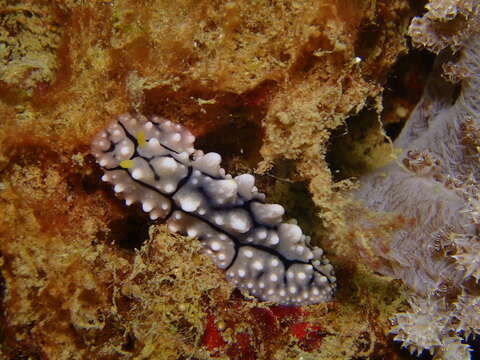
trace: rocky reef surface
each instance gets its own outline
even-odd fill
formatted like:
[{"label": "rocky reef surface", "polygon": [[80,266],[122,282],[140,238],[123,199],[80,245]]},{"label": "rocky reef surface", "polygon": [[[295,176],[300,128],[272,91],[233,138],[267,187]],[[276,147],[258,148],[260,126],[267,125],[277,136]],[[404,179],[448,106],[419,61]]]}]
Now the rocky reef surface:
[{"label": "rocky reef surface", "polygon": [[[423,14],[423,4],[405,0],[239,1],[92,1],[0,0],[0,357],[8,359],[290,359],[402,358],[407,355],[394,346],[390,319],[412,310],[401,281],[377,274],[385,263],[368,252],[376,247],[373,234],[387,239],[410,223],[409,218],[370,212],[375,226],[370,233],[351,220],[353,214],[368,213],[352,200],[351,193],[355,180],[337,174],[332,162],[364,164],[363,173],[388,162],[393,151],[381,125],[362,128],[365,113],[375,119],[370,124],[403,124],[418,99],[399,95],[391,112],[383,95],[393,64],[407,51],[406,36],[411,18]],[[127,208],[100,179],[102,174],[90,153],[91,139],[117,115],[128,112],[163,116],[187,127],[197,138],[197,148],[222,154],[223,166],[233,175],[256,171],[259,190],[268,194],[267,202],[284,204],[287,218],[295,217],[315,246],[322,246],[335,269],[339,291],[331,302],[301,307],[288,307],[260,301],[236,290],[202,252],[199,240],[173,235],[161,223],[150,220],[139,206]],[[469,34],[471,14],[468,1],[456,1],[447,21],[438,21],[442,30],[436,34],[445,42],[459,33],[455,50],[463,50],[459,30]],[[345,147],[335,132],[345,133],[345,126],[356,123],[363,129],[344,135],[352,141]],[[422,90],[421,73],[403,78],[408,87]],[[382,243],[376,251],[389,253]],[[473,134],[464,141],[476,141]],[[463,261],[457,251],[454,260]]]}]

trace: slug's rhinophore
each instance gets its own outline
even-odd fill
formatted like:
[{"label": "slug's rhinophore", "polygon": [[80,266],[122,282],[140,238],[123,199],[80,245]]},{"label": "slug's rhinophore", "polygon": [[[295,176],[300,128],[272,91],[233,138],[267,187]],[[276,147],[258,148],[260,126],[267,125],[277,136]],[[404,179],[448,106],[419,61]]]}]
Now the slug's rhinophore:
[{"label": "slug's rhinophore", "polygon": [[233,178],[220,167],[221,157],[216,153],[204,153],[193,148],[195,138],[187,129],[170,121],[156,117],[149,119],[124,114],[120,116],[96,136],[92,144],[92,152],[105,173],[101,179],[114,185],[114,191],[123,197],[127,205],[139,202],[152,219],[165,219],[171,231],[198,238],[204,246],[205,251],[216,265],[226,271],[227,278],[238,287],[261,299],[281,304],[306,305],[330,300],[335,290],[336,282],[332,267],[319,247],[309,248],[310,238],[304,235],[298,225],[282,222],[283,206],[264,203],[265,195],[257,191],[252,174],[244,174]]}]

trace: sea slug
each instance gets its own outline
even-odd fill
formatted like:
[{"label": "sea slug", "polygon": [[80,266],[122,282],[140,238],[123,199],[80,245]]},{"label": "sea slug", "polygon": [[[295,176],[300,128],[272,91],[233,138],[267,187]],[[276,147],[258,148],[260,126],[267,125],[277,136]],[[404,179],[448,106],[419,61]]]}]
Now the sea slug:
[{"label": "sea slug", "polygon": [[204,244],[204,250],[218,267],[225,270],[227,278],[237,287],[263,300],[288,305],[306,305],[330,300],[335,292],[336,282],[332,266],[319,247],[309,247],[310,240],[297,224],[281,222],[285,209],[277,204],[264,203],[265,195],[254,186],[254,177],[247,173],[232,178],[220,167],[221,156],[214,152],[205,154],[193,147],[195,138],[185,127],[155,116],[148,120],[144,117],[125,114],[120,116],[94,138],[91,151],[104,171],[102,180],[113,184],[115,192],[125,199],[127,205],[139,202],[152,219],[165,219],[170,231],[197,238]]}]

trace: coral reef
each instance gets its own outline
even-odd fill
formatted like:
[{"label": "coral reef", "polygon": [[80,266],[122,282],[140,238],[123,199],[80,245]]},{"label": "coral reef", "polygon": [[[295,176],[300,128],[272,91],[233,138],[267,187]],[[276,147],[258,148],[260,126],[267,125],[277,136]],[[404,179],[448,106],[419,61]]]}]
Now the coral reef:
[{"label": "coral reef", "polygon": [[[148,1],[116,0],[94,1],[0,0],[0,239],[0,357],[44,359],[216,358],[249,359],[291,358],[342,359],[397,356],[388,334],[390,316],[407,309],[398,283],[363,268],[347,223],[349,181],[335,182],[326,160],[331,131],[366,107],[379,114],[383,86],[392,63],[406,50],[405,37],[410,19],[421,10],[407,0],[238,1]],[[199,149],[221,152],[224,166],[232,175],[257,170],[256,187],[269,195],[268,201],[284,203],[287,217],[295,217],[315,246],[321,242],[335,268],[339,289],[334,302],[293,309],[265,304],[239,294],[207,257],[200,254],[200,242],[169,234],[167,228],[153,224],[138,206],[125,207],[100,180],[101,172],[89,153],[91,140],[115,115],[127,112],[161,115],[187,127],[196,136]],[[465,298],[465,307],[475,311],[474,298]]]},{"label": "coral reef", "polygon": [[[480,5],[473,2],[440,1],[431,3],[423,18],[413,21],[410,30],[414,40],[437,52],[449,45],[437,58],[434,70],[427,84],[423,97],[393,145],[402,150],[397,160],[359,179],[362,186],[354,194],[369,208],[381,213],[388,213],[393,217],[408,219],[405,227],[381,238],[372,236],[367,253],[377,255],[376,266],[381,273],[400,279],[409,287],[411,311],[395,315],[393,331],[395,338],[412,352],[422,353],[425,349],[444,359],[469,359],[469,345],[464,343],[471,335],[480,335],[480,309],[478,305],[480,257],[479,221],[480,135],[480,36],[478,24],[480,16]],[[432,29],[443,28],[446,22],[466,22],[457,34],[448,36],[444,33],[440,36]],[[372,234],[376,225],[369,219],[364,217],[362,227]],[[426,23],[432,28],[427,34],[418,30]],[[461,49],[457,55],[451,51]]]}]

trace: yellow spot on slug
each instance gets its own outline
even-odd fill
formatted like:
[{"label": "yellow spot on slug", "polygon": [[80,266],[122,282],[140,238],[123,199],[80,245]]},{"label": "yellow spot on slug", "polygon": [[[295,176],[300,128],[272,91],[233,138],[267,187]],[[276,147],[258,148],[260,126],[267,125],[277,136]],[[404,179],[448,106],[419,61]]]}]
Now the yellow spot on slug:
[{"label": "yellow spot on slug", "polygon": [[125,160],[121,161],[119,165],[123,168],[127,169],[133,167],[134,165],[134,164],[133,160],[128,159],[130,160]]},{"label": "yellow spot on slug", "polygon": [[143,147],[146,143],[145,135],[143,131],[138,131],[140,132],[137,132],[136,136],[139,146],[139,147]]}]

